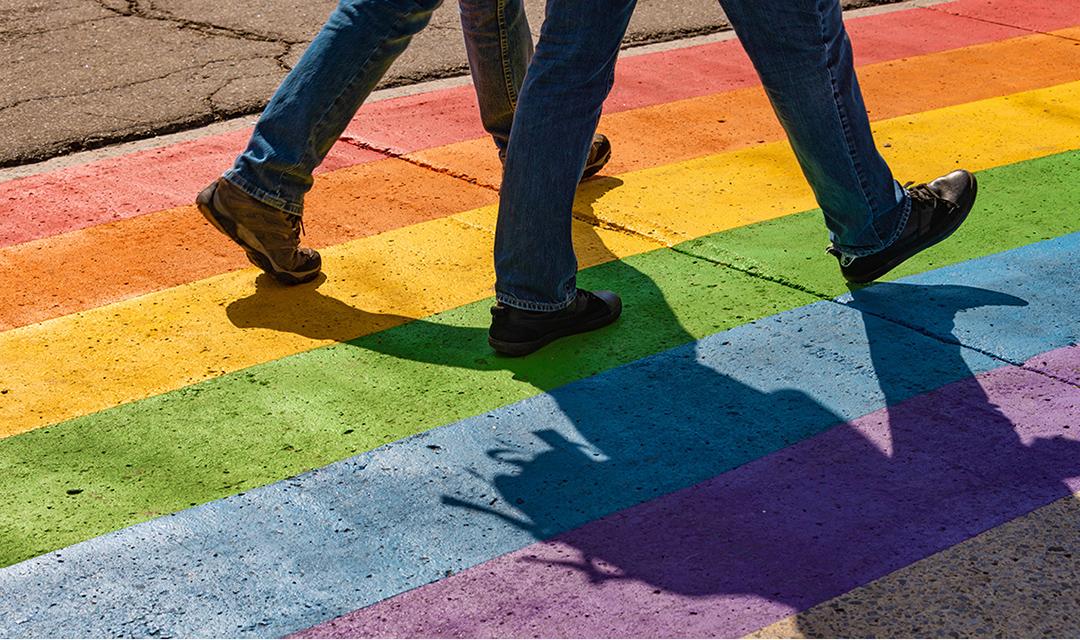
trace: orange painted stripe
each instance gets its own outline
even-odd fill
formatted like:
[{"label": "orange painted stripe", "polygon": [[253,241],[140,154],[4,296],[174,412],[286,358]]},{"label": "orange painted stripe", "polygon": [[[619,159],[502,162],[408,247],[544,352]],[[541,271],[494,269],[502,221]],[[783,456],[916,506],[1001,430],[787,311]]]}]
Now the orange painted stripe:
[{"label": "orange painted stripe", "polygon": [[[21,326],[205,278],[248,265],[240,252],[208,227],[193,207],[182,207],[0,249],[0,279],[8,283],[8,294],[0,302],[0,331]],[[886,118],[1056,84],[1080,77],[1080,47],[1062,38],[1037,35],[865,67],[861,74],[873,117]],[[308,243],[324,247],[493,203],[495,192],[397,160],[384,160],[335,171],[321,177],[309,198]],[[783,135],[759,89],[744,89],[606,116],[603,125],[617,146],[608,174],[622,173],[778,139]],[[468,167],[482,179],[497,183],[499,166],[486,138],[411,154],[436,166]],[[952,87],[950,69],[965,69],[965,83]],[[695,123],[694,136],[687,136],[687,123]],[[24,274],[50,274],[49,278],[27,278]],[[1080,28],[1061,33],[1080,37]]]},{"label": "orange painted stripe", "polygon": [[[250,266],[242,252],[207,224],[194,206],[184,206],[0,249],[0,278],[8,279],[8,294],[0,299],[0,331],[96,307]],[[386,160],[335,171],[322,177],[308,199],[317,214],[307,226],[306,244],[320,248],[492,204],[498,198],[495,192],[398,160]]]}]

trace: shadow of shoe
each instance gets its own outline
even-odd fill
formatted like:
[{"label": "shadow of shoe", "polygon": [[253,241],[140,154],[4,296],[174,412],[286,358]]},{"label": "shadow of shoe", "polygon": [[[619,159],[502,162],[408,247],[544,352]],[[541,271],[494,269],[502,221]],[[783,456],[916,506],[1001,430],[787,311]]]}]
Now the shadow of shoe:
[{"label": "shadow of shoe", "polygon": [[226,313],[233,325],[239,328],[260,328],[300,335],[311,339],[344,342],[409,322],[414,319],[404,316],[368,312],[321,293],[317,290],[327,279],[322,273],[312,282],[295,286],[282,286],[265,274],[261,274],[255,281],[256,293],[228,304]]},{"label": "shadow of shoe", "polygon": [[[439,365],[483,370],[512,369],[528,376],[533,367],[527,363],[536,360],[516,361],[496,356],[487,345],[487,327],[434,323],[400,315],[372,313],[320,292],[319,288],[328,280],[322,273],[313,282],[295,286],[282,286],[264,273],[255,280],[255,294],[229,303],[226,312],[232,324],[239,328],[259,328],[294,334],[317,340],[333,340],[404,358],[428,362]],[[618,260],[618,256],[608,248],[594,226],[576,223],[573,232],[574,244],[584,263],[601,264]],[[575,203],[576,216],[591,222],[593,203],[609,191],[623,185],[622,181],[614,178],[597,177],[582,186]],[[371,336],[384,330],[412,322],[410,329],[404,332]],[[558,348],[548,347],[547,353],[558,352]]]}]

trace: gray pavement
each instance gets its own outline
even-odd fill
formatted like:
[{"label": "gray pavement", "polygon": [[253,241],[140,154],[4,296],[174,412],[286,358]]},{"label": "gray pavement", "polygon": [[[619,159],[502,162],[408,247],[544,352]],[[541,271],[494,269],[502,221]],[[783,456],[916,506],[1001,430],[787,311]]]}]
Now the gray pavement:
[{"label": "gray pavement", "polygon": [[[21,165],[80,150],[177,131],[260,111],[271,93],[298,58],[336,4],[336,0],[5,0],[0,11],[0,58],[10,61],[0,71],[0,158],[0,167]],[[455,3],[447,2],[383,81],[382,88],[465,74],[467,70]],[[626,41],[627,45],[665,41],[724,30],[730,27],[716,3],[703,0],[641,0]],[[544,0],[526,0],[534,32],[541,23]],[[846,8],[888,3],[896,0],[843,0]]]}]

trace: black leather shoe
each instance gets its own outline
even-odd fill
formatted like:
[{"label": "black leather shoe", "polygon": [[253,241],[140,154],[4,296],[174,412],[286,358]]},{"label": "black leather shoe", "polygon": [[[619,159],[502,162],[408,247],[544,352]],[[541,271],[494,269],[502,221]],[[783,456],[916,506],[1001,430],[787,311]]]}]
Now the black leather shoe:
[{"label": "black leather shoe", "polygon": [[839,259],[841,275],[850,283],[863,284],[877,280],[914,255],[942,241],[958,229],[972,209],[977,193],[977,183],[974,175],[964,170],[956,170],[927,184],[920,184],[908,189],[912,202],[910,216],[900,235],[892,244],[881,251],[864,257],[850,258],[831,246],[826,251]]},{"label": "black leather shoe", "polygon": [[530,312],[499,304],[491,309],[492,321],[489,333],[489,345],[499,353],[508,356],[522,356],[532,353],[556,339],[601,328],[610,324],[619,318],[622,309],[621,300],[617,294],[609,291],[592,292],[578,288],[576,298],[568,307],[554,312]]}]

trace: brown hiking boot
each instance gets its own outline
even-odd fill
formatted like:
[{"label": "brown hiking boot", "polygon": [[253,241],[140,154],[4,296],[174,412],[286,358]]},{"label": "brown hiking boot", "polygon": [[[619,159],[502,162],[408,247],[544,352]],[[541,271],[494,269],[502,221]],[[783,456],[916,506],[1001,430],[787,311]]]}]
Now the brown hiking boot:
[{"label": "brown hiking boot", "polygon": [[[605,135],[597,133],[594,136],[586,162],[581,179],[583,181],[597,174],[610,161],[612,154],[612,146],[609,140]],[[501,163],[505,164],[505,151],[499,151],[499,158]]]},{"label": "brown hiking boot", "polygon": [[251,262],[283,284],[294,285],[310,281],[320,274],[321,258],[316,250],[299,246],[302,229],[302,220],[300,216],[290,214],[260,202],[222,177],[206,188],[197,196],[196,203],[203,216],[219,231],[227,236],[243,248]]},{"label": "brown hiking boot", "polygon": [[597,133],[594,137],[582,176],[582,181],[595,175],[608,163],[611,158],[612,152],[612,147],[610,142],[605,135]]}]

